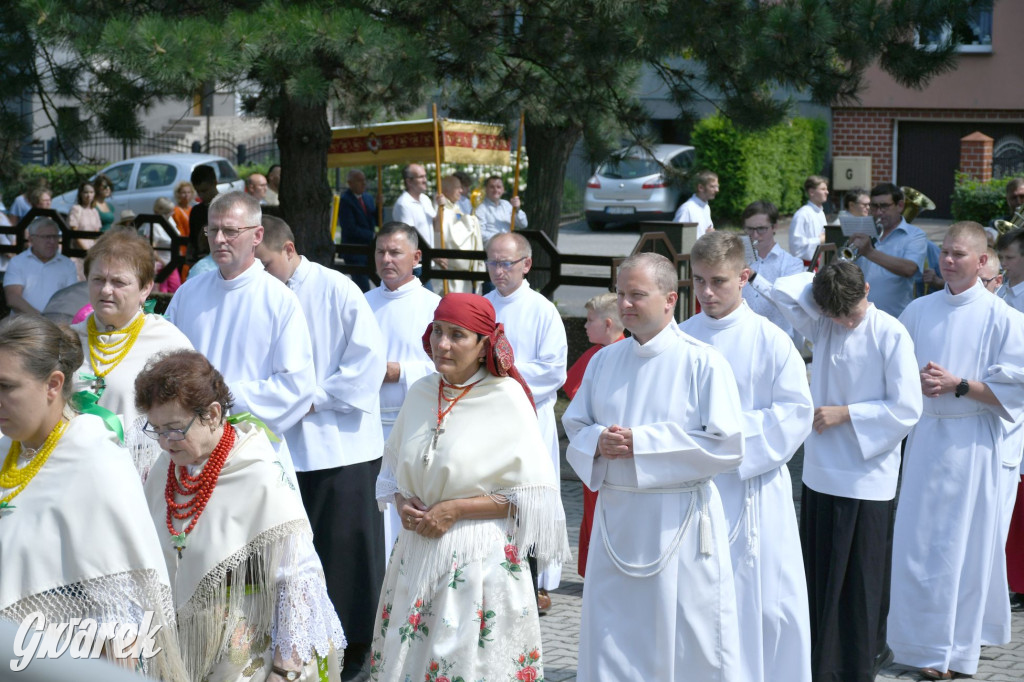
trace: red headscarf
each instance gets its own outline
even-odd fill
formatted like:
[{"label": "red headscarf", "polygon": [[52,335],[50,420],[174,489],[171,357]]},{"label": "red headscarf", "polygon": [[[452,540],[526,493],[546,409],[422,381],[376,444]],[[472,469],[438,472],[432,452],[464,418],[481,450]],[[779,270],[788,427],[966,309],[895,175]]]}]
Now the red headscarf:
[{"label": "red headscarf", "polygon": [[[468,293],[450,293],[443,297],[434,314],[434,321],[447,322],[484,336],[486,367],[492,375],[513,378],[521,385],[531,404],[536,409],[532,394],[526,382],[515,367],[513,350],[504,333],[503,324],[497,322],[494,308],[490,301],[482,296]],[[432,324],[426,328],[422,338],[424,348],[428,356],[432,357],[430,342]]]}]

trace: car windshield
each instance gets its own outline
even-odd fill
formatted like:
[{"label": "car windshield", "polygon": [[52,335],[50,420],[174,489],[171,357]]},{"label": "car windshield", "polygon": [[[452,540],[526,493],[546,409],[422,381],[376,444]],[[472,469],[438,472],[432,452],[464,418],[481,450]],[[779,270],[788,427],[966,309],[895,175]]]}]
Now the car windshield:
[{"label": "car windshield", "polygon": [[615,179],[633,179],[661,173],[662,168],[657,161],[649,157],[626,157],[621,159],[611,159],[605,162],[598,170],[598,174],[604,177]]}]

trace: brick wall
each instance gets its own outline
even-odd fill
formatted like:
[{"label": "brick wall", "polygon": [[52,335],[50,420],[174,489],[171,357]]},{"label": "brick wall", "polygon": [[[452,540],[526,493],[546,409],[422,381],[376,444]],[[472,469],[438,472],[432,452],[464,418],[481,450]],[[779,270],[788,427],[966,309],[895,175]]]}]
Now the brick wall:
[{"label": "brick wall", "polygon": [[955,110],[848,108],[834,108],[833,112],[832,131],[832,156],[870,156],[872,160],[872,185],[890,181],[893,176],[893,133],[896,120],[926,120],[1017,121],[1024,120],[1024,110],[981,111],[977,110]]}]

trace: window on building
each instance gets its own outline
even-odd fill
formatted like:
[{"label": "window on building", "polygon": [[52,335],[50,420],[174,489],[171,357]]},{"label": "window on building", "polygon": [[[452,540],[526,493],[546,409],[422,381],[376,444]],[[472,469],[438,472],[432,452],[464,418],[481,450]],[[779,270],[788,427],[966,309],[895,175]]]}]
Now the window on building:
[{"label": "window on building", "polygon": [[1020,176],[1024,171],[1024,140],[1015,135],[1008,135],[1001,138],[993,145],[993,163],[992,167],[993,177],[998,178]]},{"label": "window on building", "polygon": [[954,24],[946,24],[940,32],[922,32],[919,37],[919,44],[926,45],[934,45],[946,43],[950,40],[955,40],[958,44],[958,52],[992,52],[993,0],[977,0],[969,10],[966,18]]}]

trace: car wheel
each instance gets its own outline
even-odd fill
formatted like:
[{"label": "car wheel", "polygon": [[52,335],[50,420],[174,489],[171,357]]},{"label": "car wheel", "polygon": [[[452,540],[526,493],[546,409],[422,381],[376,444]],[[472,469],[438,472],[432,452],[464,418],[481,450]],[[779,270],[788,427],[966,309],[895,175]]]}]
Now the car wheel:
[{"label": "car wheel", "polygon": [[587,220],[587,225],[590,230],[595,232],[604,230],[606,226],[606,223],[591,220]]}]

